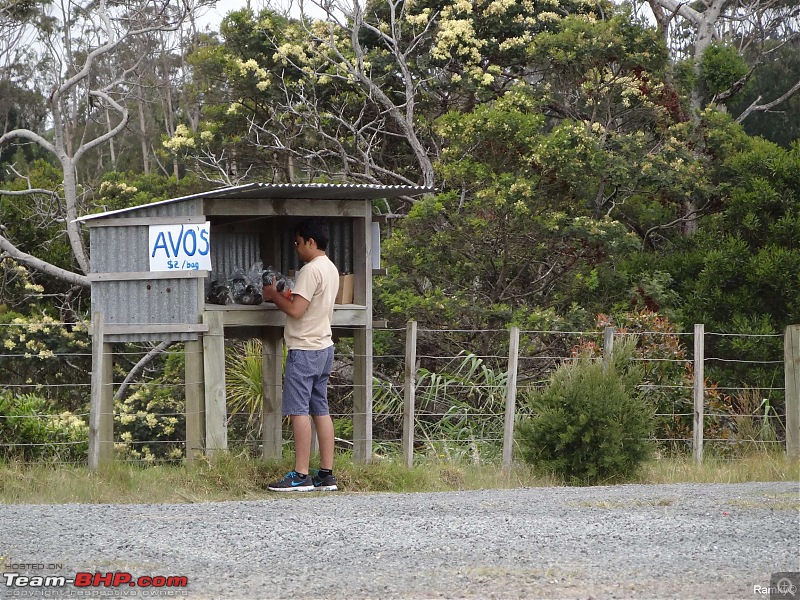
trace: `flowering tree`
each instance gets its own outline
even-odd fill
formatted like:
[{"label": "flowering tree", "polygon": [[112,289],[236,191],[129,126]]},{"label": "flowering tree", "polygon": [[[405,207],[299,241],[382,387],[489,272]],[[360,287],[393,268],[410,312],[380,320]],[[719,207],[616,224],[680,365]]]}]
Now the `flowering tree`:
[{"label": "flowering tree", "polygon": [[[85,274],[89,269],[87,249],[75,219],[85,210],[84,190],[78,179],[78,165],[95,149],[109,142],[124,131],[130,119],[126,101],[137,66],[135,56],[132,60],[122,51],[131,39],[156,31],[174,28],[184,17],[184,11],[168,11],[168,4],[118,5],[108,6],[104,0],[82,7],[66,0],[55,7],[55,13],[43,23],[38,33],[38,39],[46,54],[45,63],[52,67],[45,74],[47,84],[51,87],[48,102],[48,117],[52,125],[52,136],[46,136],[37,131],[23,127],[4,132],[0,137],[0,150],[6,145],[32,143],[56,159],[61,168],[62,182],[56,189],[37,188],[26,175],[10,167],[11,173],[28,184],[21,189],[2,189],[0,195],[19,200],[24,198],[49,197],[58,209],[58,219],[63,225],[73,256],[76,272],[30,254],[15,244],[12,233],[0,229],[0,250],[27,266],[78,287],[89,287]],[[109,113],[115,115],[115,122],[107,121],[107,128],[98,131],[93,125],[96,120],[102,122]]]},{"label": "flowering tree", "polygon": [[[527,79],[536,78],[540,67],[528,61],[527,47],[536,33],[554,29],[565,13],[589,11],[590,5],[581,1],[561,3],[556,13],[551,5],[522,0],[495,0],[472,3],[461,1],[438,5],[426,2],[317,3],[317,12],[326,16],[313,19],[304,14],[296,20],[268,10],[257,16],[247,11],[230,15],[220,30],[225,38],[224,51],[205,56],[227,70],[229,103],[224,116],[206,124],[205,130],[215,136],[204,140],[196,131],[194,142],[176,142],[205,159],[216,142],[216,156],[236,145],[237,164],[248,153],[248,164],[272,169],[274,178],[291,181],[324,173],[327,177],[368,182],[434,185],[434,163],[440,152],[439,141],[431,124],[437,117],[454,108],[468,109],[496,97]],[[247,136],[229,136],[234,121]]]}]

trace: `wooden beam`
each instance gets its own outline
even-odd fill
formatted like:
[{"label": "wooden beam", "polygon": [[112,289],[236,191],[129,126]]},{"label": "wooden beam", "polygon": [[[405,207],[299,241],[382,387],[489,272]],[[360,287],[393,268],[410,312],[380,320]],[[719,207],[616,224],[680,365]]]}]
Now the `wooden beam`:
[{"label": "wooden beam", "polygon": [[182,270],[180,271],[160,271],[126,272],[91,273],[86,277],[91,282],[120,281],[157,280],[186,279],[196,279],[208,277],[211,272],[206,270]]},{"label": "wooden beam", "polygon": [[203,346],[200,340],[185,342],[185,392],[186,404],[185,408],[186,414],[186,465],[192,464],[202,453],[204,448],[205,417],[204,404],[203,357]]},{"label": "wooden beam", "polygon": [[246,199],[228,198],[220,199],[206,198],[204,202],[204,212],[207,217],[220,216],[262,216],[273,217],[277,216],[298,217],[359,217],[364,215],[365,207],[370,201],[358,200],[335,200],[289,199],[268,198],[256,199]]},{"label": "wooden beam", "polygon": [[124,218],[120,217],[112,218],[100,218],[82,222],[87,228],[110,227],[152,226],[165,225],[196,224],[203,224],[208,221],[204,215],[199,216],[155,217],[138,217]]},{"label": "wooden beam", "polygon": [[372,459],[372,371],[373,364],[372,347],[372,328],[354,329],[353,336],[354,362],[353,371],[353,460],[357,463],[370,463]]},{"label": "wooden beam", "polygon": [[263,392],[262,415],[262,455],[264,459],[280,459],[282,455],[282,415],[281,411],[282,389],[283,343],[281,328],[265,327],[262,332],[262,388]]},{"label": "wooden beam", "polygon": [[[368,463],[372,461],[372,377],[373,367],[372,312],[372,262],[371,253],[372,215],[370,203],[363,203],[359,214],[353,220],[353,249],[354,303],[364,307],[362,328],[354,329],[353,341],[354,355],[353,383],[354,387],[354,406],[353,410],[354,436],[353,458],[355,462]],[[333,325],[341,325],[337,321],[335,308]]]},{"label": "wooden beam", "polygon": [[113,459],[113,345],[104,341],[105,337],[103,312],[95,312],[92,316],[92,331],[93,335],[89,440],[89,451],[88,462],[90,470],[96,470],[111,463]]},{"label": "wooden beam", "polygon": [[704,399],[705,395],[704,374],[704,324],[694,324],[694,384],[693,388],[694,406],[693,431],[693,459],[699,465],[703,461],[704,421]]},{"label": "wooden beam", "polygon": [[786,455],[793,458],[800,458],[800,325],[790,325],[786,328],[784,345],[785,371],[785,400],[786,422]]},{"label": "wooden beam", "polygon": [[104,333],[107,335],[144,334],[159,334],[182,333],[205,333],[208,329],[205,324],[186,324],[179,323],[175,324],[120,324],[106,325]]},{"label": "wooden beam", "polygon": [[404,381],[403,424],[402,433],[402,453],[404,465],[410,469],[413,465],[415,410],[416,355],[417,335],[417,321],[408,321],[406,329],[405,354]]},{"label": "wooden beam", "polygon": [[503,450],[502,462],[504,472],[509,474],[512,464],[515,414],[517,383],[519,344],[520,329],[516,326],[512,326],[510,333],[509,348],[508,371],[506,389],[506,399],[504,421]]},{"label": "wooden beam", "polygon": [[608,370],[610,364],[612,364],[613,358],[614,337],[615,327],[608,326],[604,330],[604,338],[602,352],[603,367],[604,371]]},{"label": "wooden beam", "polygon": [[[223,313],[223,323],[225,327],[244,327],[248,326],[267,327],[283,327],[285,323],[285,316],[273,303],[266,303],[259,305],[214,305],[208,304],[204,307],[206,312],[218,312]],[[362,327],[366,325],[369,312],[366,306],[352,304],[348,305],[335,305],[332,323],[332,327]]]},{"label": "wooden beam", "polygon": [[224,329],[222,321],[222,314],[217,312],[203,312],[203,321],[208,327],[208,331],[203,337],[203,357],[206,425],[206,454],[211,455],[217,452],[227,450],[227,442],[225,364]]}]

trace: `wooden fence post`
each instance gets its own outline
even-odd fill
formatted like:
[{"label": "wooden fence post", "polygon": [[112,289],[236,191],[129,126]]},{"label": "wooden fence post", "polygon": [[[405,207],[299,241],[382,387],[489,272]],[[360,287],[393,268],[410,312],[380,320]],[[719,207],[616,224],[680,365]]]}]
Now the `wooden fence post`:
[{"label": "wooden fence post", "polygon": [[786,450],[787,456],[795,458],[800,457],[800,325],[790,325],[786,328],[784,344],[785,394],[785,405],[786,417],[785,421],[786,435]]},{"label": "wooden fence post", "polygon": [[364,328],[357,328],[353,330],[353,351],[354,355],[353,374],[353,459],[355,463],[367,464],[372,461],[373,453],[373,390],[372,385],[373,363],[373,333],[371,317],[368,316],[368,325]]},{"label": "wooden fence post", "polygon": [[102,312],[95,312],[92,316],[92,361],[91,384],[90,419],[88,442],[88,465],[90,470],[96,470],[100,467],[109,464],[113,459],[113,345],[104,341],[104,318]]},{"label": "wooden fence post", "polygon": [[204,445],[204,433],[205,427],[202,341],[198,339],[185,342],[185,366],[186,446],[186,464],[190,465],[202,454]]},{"label": "wooden fence post", "polygon": [[263,394],[262,409],[262,459],[280,459],[282,455],[282,414],[281,410],[282,392],[283,350],[283,339],[282,332],[279,328],[271,327],[262,329],[262,390]]},{"label": "wooden fence post", "polygon": [[693,459],[698,464],[702,463],[703,456],[704,416],[704,324],[694,324],[694,384],[693,388],[694,404],[693,435]]},{"label": "wooden fence post", "polygon": [[503,443],[503,454],[502,463],[504,472],[509,473],[512,465],[516,396],[518,367],[519,339],[520,329],[516,326],[512,326],[510,331],[508,372],[506,388],[506,396],[504,426]]},{"label": "wooden fence post", "polygon": [[607,370],[613,359],[614,333],[616,329],[612,326],[604,328],[604,338],[602,351],[603,361],[603,369]]},{"label": "wooden fence post", "polygon": [[203,336],[203,347],[206,433],[205,438],[206,455],[210,456],[217,452],[227,450],[227,413],[226,398],[224,333],[223,314],[219,311],[205,311],[203,315],[203,323],[208,326],[208,330]]},{"label": "wooden fence post", "polygon": [[403,410],[403,423],[402,452],[404,465],[409,468],[413,466],[414,436],[415,408],[416,343],[417,333],[417,321],[411,321],[407,322],[406,336],[404,401]]}]

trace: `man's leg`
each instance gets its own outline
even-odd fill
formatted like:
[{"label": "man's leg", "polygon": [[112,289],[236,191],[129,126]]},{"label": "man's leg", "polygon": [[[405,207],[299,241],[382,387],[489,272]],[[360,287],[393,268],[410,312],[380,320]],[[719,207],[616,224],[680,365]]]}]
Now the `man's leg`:
[{"label": "man's leg", "polygon": [[320,459],[320,467],[324,469],[333,470],[334,445],[335,441],[334,436],[334,427],[330,415],[318,415],[313,417],[319,445]]},{"label": "man's leg", "polygon": [[327,400],[328,383],[333,364],[334,348],[330,347],[317,353],[317,357],[319,361],[319,374],[315,379],[311,388],[310,412],[313,418],[319,444],[320,464],[321,469],[328,470],[333,470],[334,446],[334,428]]},{"label": "man's leg", "polygon": [[309,361],[312,354],[301,350],[289,350],[286,360],[282,401],[282,411],[284,415],[289,415],[292,427],[295,449],[295,471],[299,473],[308,474],[311,444],[311,423],[308,415],[309,403],[312,392],[312,385],[315,374],[315,365]]},{"label": "man's leg", "polygon": [[308,415],[293,415],[290,417],[293,430],[293,434],[295,447],[295,471],[299,473],[308,474],[309,470],[311,442],[312,433],[310,420]]}]

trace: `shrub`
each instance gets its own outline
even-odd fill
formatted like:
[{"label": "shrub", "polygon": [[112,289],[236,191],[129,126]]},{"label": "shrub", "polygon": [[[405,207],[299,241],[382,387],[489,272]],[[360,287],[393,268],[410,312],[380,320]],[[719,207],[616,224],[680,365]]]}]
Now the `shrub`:
[{"label": "shrub", "polygon": [[[659,452],[673,453],[691,450],[694,401],[692,395],[694,376],[690,355],[677,326],[666,317],[650,310],[645,310],[622,313],[612,318],[604,314],[598,314],[596,325],[601,332],[606,326],[615,326],[615,335],[626,335],[637,339],[635,346],[631,351],[643,370],[643,378],[639,386],[650,407],[655,410],[655,437],[659,442]],[[706,412],[704,427],[708,439],[724,440],[730,438],[732,409],[730,396],[723,393],[710,374],[711,369],[707,367],[706,376]],[[590,341],[573,348],[572,356],[586,355],[598,359],[603,356],[602,346]]]},{"label": "shrub", "polygon": [[615,348],[614,358],[605,369],[602,363],[584,356],[571,363],[564,364],[553,373],[548,386],[531,398],[531,417],[521,422],[518,431],[518,439],[524,460],[543,473],[556,475],[573,484],[590,484],[631,479],[652,450],[653,412],[636,388],[642,377],[641,368],[630,366],[632,343],[625,341]]},{"label": "shrub", "polygon": [[15,396],[8,392],[0,392],[0,459],[8,460],[37,461],[49,460],[56,461],[86,461],[88,453],[88,426],[78,417],[67,411],[54,414],[50,414],[47,400],[36,395],[26,394]]},{"label": "shrub", "polygon": [[156,379],[138,385],[135,391],[123,399],[115,401],[114,418],[115,452],[118,459],[151,463],[161,460],[182,460],[185,449],[185,387],[184,383],[185,361],[184,352],[178,350],[164,354],[163,370]]},{"label": "shrub", "polygon": [[54,405],[76,412],[81,411],[87,399],[84,385],[88,380],[91,369],[91,343],[86,327],[82,324],[70,324],[58,322],[52,317],[42,312],[28,316],[11,311],[3,311],[0,304],[0,369],[4,386],[23,386]]}]

